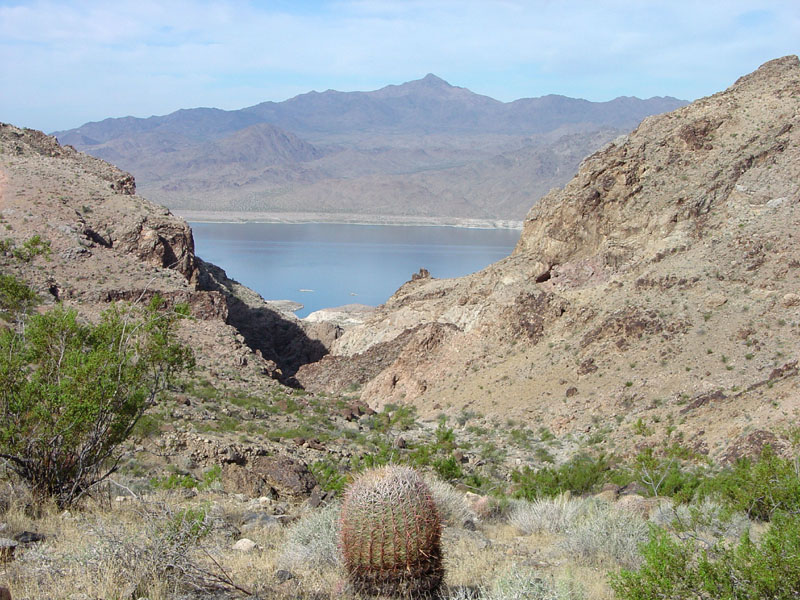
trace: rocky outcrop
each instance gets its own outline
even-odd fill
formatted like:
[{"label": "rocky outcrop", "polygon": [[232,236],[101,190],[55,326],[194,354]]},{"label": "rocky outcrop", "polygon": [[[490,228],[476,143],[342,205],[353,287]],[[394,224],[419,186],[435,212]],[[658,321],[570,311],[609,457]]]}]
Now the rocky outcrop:
[{"label": "rocky outcrop", "polygon": [[243,465],[235,464],[227,464],[223,467],[222,474],[223,487],[229,492],[242,493],[250,497],[274,496],[280,499],[298,500],[308,497],[317,484],[316,480],[305,464],[301,461],[284,456],[259,456],[250,460]]},{"label": "rocky outcrop", "polygon": [[289,384],[296,384],[294,376],[300,366],[318,361],[328,353],[327,347],[320,337],[325,337],[327,331],[319,332],[312,328],[305,328],[302,322],[292,315],[276,310],[258,294],[234,280],[229,279],[223,269],[196,258],[198,266],[198,285],[201,289],[221,294],[227,306],[226,322],[236,328],[248,346],[276,367],[269,372],[273,377]]},{"label": "rocky outcrop", "polygon": [[[18,128],[7,124],[0,124],[0,140],[15,157],[28,158],[30,163],[46,163],[48,159],[56,159],[49,164],[64,177],[68,173],[79,178],[65,181],[58,197],[69,220],[63,227],[84,238],[90,244],[95,244],[133,255],[138,259],[154,266],[176,270],[188,280],[192,280],[194,273],[194,245],[191,230],[184,221],[173,216],[168,210],[135,196],[134,177],[101,160],[78,152],[70,146],[61,146],[55,138],[34,130]],[[72,200],[77,200],[71,189],[84,183],[94,189],[81,205],[73,206]]]},{"label": "rocky outcrop", "polygon": [[82,165],[83,170],[107,182],[109,190],[125,195],[133,195],[137,192],[133,176],[104,161],[79,152],[69,145],[61,146],[54,136],[47,135],[40,131],[24,128],[20,128],[4,123],[0,123],[0,139],[7,141],[13,154],[17,156],[35,154],[45,157],[62,159]]},{"label": "rocky outcrop", "polygon": [[194,243],[191,230],[187,223],[172,216],[167,210],[160,214],[137,215],[132,218],[123,220],[110,237],[110,244],[120,250],[134,255],[141,260],[158,267],[178,270],[188,280],[192,280],[195,270]]},{"label": "rocky outcrop", "polygon": [[[135,194],[134,178],[109,164],[58,144],[55,138],[36,131],[0,124],[0,153],[5,157],[0,169],[0,221],[5,227],[4,244],[11,248],[22,247],[37,235],[42,247],[42,254],[30,260],[15,260],[11,250],[0,255],[3,271],[13,273],[31,285],[46,302],[63,302],[93,319],[110,303],[121,300],[139,304],[159,295],[170,304],[187,303],[194,318],[180,328],[187,344],[195,351],[201,371],[211,379],[226,377],[257,390],[274,384],[271,377],[289,382],[300,363],[317,360],[327,352],[324,342],[309,337],[297,317],[272,309],[256,293],[228,279],[222,270],[203,262],[195,256],[191,227],[165,209]],[[318,335],[332,343],[337,333],[320,323]]]},{"label": "rocky outcrop", "polygon": [[553,267],[591,256],[602,256],[606,264],[618,268],[680,247],[695,237],[712,211],[744,195],[751,204],[760,204],[796,191],[791,180],[768,187],[767,165],[789,162],[791,141],[796,135],[798,76],[798,59],[794,55],[768,62],[752,74],[741,78],[730,89],[667,114],[646,118],[631,135],[619,138],[584,161],[577,176],[563,189],[547,194],[528,214],[516,253],[536,257],[535,278],[544,279]]}]

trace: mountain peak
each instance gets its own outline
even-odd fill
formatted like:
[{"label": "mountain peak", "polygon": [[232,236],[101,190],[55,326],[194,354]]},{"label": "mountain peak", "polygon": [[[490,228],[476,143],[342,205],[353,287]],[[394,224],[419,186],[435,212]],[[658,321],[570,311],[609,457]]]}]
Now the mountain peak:
[{"label": "mountain peak", "polygon": [[800,77],[800,60],[797,55],[788,55],[783,57],[771,60],[763,64],[756,70],[739,78],[734,84],[731,89],[739,88],[744,86],[753,85],[757,87],[761,87],[769,85],[783,85],[789,81],[797,81]]},{"label": "mountain peak", "polygon": [[409,82],[412,83],[422,83],[428,86],[445,87],[454,87],[446,81],[432,73],[428,73],[425,77],[420,80],[416,82]]}]

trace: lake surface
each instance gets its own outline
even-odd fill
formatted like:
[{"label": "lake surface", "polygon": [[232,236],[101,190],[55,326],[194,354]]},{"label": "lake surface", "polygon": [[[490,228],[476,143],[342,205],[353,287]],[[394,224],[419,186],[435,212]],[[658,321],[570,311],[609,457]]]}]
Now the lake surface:
[{"label": "lake surface", "polygon": [[477,271],[509,254],[519,238],[520,230],[489,230],[446,227],[321,224],[229,223],[192,223],[196,255],[225,269],[228,276],[253,289],[269,300],[293,300],[305,306],[296,313],[301,318],[316,310],[354,303],[381,305],[405,282],[423,266],[436,278],[462,276]]}]

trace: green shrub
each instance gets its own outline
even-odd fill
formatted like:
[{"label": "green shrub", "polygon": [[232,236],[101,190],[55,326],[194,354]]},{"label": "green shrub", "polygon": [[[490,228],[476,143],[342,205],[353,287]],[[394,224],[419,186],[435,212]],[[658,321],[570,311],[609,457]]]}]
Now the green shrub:
[{"label": "green shrub", "polygon": [[195,478],[188,474],[182,475],[175,473],[171,473],[170,475],[162,477],[155,477],[150,479],[150,484],[152,488],[165,490],[186,489],[193,489],[198,486],[198,482]]},{"label": "green shrub", "polygon": [[753,542],[746,533],[737,547],[729,547],[719,544],[708,550],[698,548],[694,541],[675,541],[665,530],[653,527],[648,543],[643,548],[644,562],[638,570],[624,570],[611,578],[611,586],[622,600],[653,600],[667,598],[675,600],[703,598],[712,598],[716,600],[781,599],[797,598],[800,593],[800,516],[775,511],[771,525],[759,543]]},{"label": "green shrub", "polygon": [[705,474],[701,468],[691,468],[686,465],[680,455],[682,448],[677,448],[668,448],[661,454],[657,454],[653,448],[647,448],[637,455],[634,460],[629,474],[631,479],[638,481],[643,484],[651,496],[667,496],[676,498],[679,502],[687,502],[692,499]]},{"label": "green shrub", "polygon": [[707,478],[698,488],[698,495],[717,497],[733,510],[745,512],[749,517],[767,521],[776,511],[795,512],[800,511],[800,478],[795,461],[778,456],[770,446],[765,446],[759,458],[755,461],[745,458],[741,459],[731,468],[724,470],[716,476]]},{"label": "green shrub", "polygon": [[675,540],[663,529],[652,527],[650,534],[649,541],[642,549],[643,564],[636,570],[623,570],[611,576],[611,586],[621,600],[644,600],[669,599],[676,600],[701,597],[698,593],[700,587],[696,573],[691,567],[693,561],[694,551],[691,541],[682,542]]},{"label": "green shrub", "polygon": [[434,468],[439,476],[446,481],[452,481],[458,479],[463,476],[463,471],[460,462],[452,456],[440,458],[434,460],[433,463]]},{"label": "green shrub", "polygon": [[366,420],[366,425],[371,429],[380,433],[387,433],[393,429],[401,431],[406,431],[416,426],[416,408],[412,405],[398,405],[389,403],[383,407],[382,411],[373,415]]},{"label": "green shrub", "polygon": [[322,488],[327,491],[334,491],[338,493],[342,492],[347,481],[347,476],[339,472],[338,468],[333,464],[326,460],[316,462],[309,467],[316,480]]},{"label": "green shrub", "polygon": [[39,235],[34,235],[23,243],[21,247],[14,248],[12,252],[14,257],[25,262],[31,261],[34,257],[42,255],[48,258],[51,253],[50,241],[42,239]]},{"label": "green shrub", "polygon": [[42,315],[31,315],[23,329],[0,331],[0,455],[14,472],[29,483],[37,497],[54,497],[60,507],[79,499],[94,484],[104,479],[116,469],[118,461],[116,450],[128,437],[145,410],[167,386],[173,374],[192,366],[191,352],[175,341],[173,331],[177,313],[163,310],[161,299],[155,298],[146,309],[126,309],[116,306],[107,311],[98,325],[80,323],[74,311],[58,307]]},{"label": "green shrub", "polygon": [[25,284],[12,275],[4,274],[0,274],[0,317],[10,321],[15,319],[22,315],[26,314],[29,310],[38,304],[39,300],[38,296]]},{"label": "green shrub", "polygon": [[196,540],[208,534],[212,529],[210,520],[207,509],[203,507],[189,508],[182,509],[175,513],[169,521],[166,528],[168,536],[174,538],[187,538]]},{"label": "green shrub", "polygon": [[580,495],[591,491],[599,485],[608,480],[610,475],[611,461],[604,455],[595,458],[581,454],[573,457],[567,462],[556,468],[547,467],[536,470],[528,467],[512,472],[512,480],[515,485],[513,493],[514,497],[531,500],[541,497],[553,497],[566,492]]},{"label": "green shrub", "polygon": [[200,489],[206,490],[218,485],[221,480],[222,469],[220,465],[214,465],[205,471],[204,471],[202,480],[199,485]]}]

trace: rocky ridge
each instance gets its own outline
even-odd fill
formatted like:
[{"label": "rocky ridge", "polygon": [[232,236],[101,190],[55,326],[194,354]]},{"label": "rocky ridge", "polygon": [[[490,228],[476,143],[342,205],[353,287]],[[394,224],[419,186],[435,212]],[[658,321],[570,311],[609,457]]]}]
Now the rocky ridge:
[{"label": "rocky ridge", "polygon": [[[37,291],[45,303],[62,302],[91,317],[116,300],[143,301],[157,293],[171,302],[188,302],[195,320],[184,324],[182,335],[196,353],[203,373],[243,380],[257,389],[273,385],[275,379],[289,379],[301,362],[319,359],[325,352],[324,344],[308,336],[298,319],[271,306],[252,291],[227,278],[224,271],[195,257],[191,227],[165,209],[137,195],[134,177],[105,162],[59,144],[54,138],[35,131],[0,123],[0,210],[6,247],[21,247],[35,235],[48,244],[48,253],[28,261],[14,260],[9,250],[3,260],[3,271],[17,274]],[[322,324],[315,328],[329,340],[337,334],[334,326]]]},{"label": "rocky ridge", "polygon": [[505,103],[453,86],[431,74],[423,79],[370,92],[310,92],[282,102],[268,102],[234,111],[200,108],[144,119],[107,119],[55,134],[60,140],[133,172],[147,197],[197,219],[204,212],[234,212],[249,220],[295,218],[288,213],[302,213],[305,220],[357,219],[362,222],[381,222],[388,217],[408,223],[427,218],[520,221],[535,199],[566,182],[584,156],[637,123],[644,116],[672,109],[685,103],[673,98],[619,98],[602,103],[551,95]]},{"label": "rocky ridge", "polygon": [[[520,241],[512,256],[470,276],[450,281],[420,276],[407,283],[383,306],[339,338],[323,361],[302,367],[297,377],[306,388],[333,391],[346,379],[362,384],[361,399],[375,408],[391,402],[411,402],[426,414],[471,410],[545,424],[562,434],[606,437],[623,447],[655,443],[676,435],[703,452],[722,455],[730,442],[759,429],[775,429],[794,421],[799,410],[797,366],[800,335],[800,252],[796,237],[800,222],[800,72],[797,56],[770,61],[726,90],[668,114],[646,118],[639,127],[584,160],[577,175],[563,189],[549,193],[529,212]],[[630,435],[635,426],[649,435]]]}]

